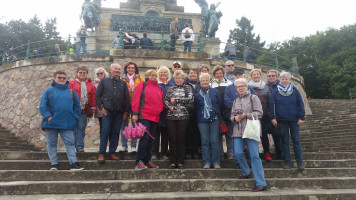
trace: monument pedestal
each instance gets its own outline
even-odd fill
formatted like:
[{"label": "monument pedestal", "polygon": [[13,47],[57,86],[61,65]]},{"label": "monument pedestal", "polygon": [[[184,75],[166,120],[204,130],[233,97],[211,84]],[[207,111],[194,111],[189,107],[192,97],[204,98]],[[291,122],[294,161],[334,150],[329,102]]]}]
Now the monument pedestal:
[{"label": "monument pedestal", "polygon": [[211,58],[219,58],[220,56],[220,46],[221,40],[220,42],[219,38],[205,38],[204,36],[203,41],[203,52],[209,54]]}]

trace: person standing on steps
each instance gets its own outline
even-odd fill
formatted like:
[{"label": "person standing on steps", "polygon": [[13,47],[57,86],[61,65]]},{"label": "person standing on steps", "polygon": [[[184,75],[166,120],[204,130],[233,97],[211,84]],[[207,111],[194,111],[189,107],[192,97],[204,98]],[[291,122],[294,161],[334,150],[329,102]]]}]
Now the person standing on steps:
[{"label": "person standing on steps", "polygon": [[47,148],[48,154],[51,164],[50,170],[58,170],[57,143],[58,145],[58,132],[66,148],[67,155],[70,165],[70,170],[84,170],[77,161],[75,149],[75,145],[74,130],[76,127],[81,114],[81,109],[78,95],[72,90],[68,88],[69,83],[67,80],[67,74],[63,71],[58,71],[54,73],[54,79],[52,82],[52,87],[45,90],[42,96],[39,109],[41,114],[43,117],[41,125],[41,129],[45,131],[47,140]]},{"label": "person standing on steps", "polygon": [[178,30],[178,18],[176,17],[174,17],[170,25],[170,30],[171,46],[170,51],[175,51],[176,42],[179,37]]},{"label": "person standing on steps", "polygon": [[192,29],[191,30],[190,25],[191,24],[187,23],[186,22],[185,27],[182,31],[181,36],[184,46],[184,51],[185,53],[188,49],[188,52],[191,52],[191,48],[192,44],[194,41],[194,33]]}]

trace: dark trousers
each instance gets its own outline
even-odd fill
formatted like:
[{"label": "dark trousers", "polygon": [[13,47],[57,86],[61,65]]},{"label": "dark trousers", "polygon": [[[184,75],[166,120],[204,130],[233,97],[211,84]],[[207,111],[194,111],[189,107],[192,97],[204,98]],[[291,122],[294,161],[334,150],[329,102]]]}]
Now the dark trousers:
[{"label": "dark trousers", "polygon": [[[161,156],[167,156],[168,152],[168,132],[167,127],[157,127],[156,129],[155,136],[154,134],[155,139],[153,142],[152,154],[158,157]],[[161,154],[159,154],[159,147],[161,147]]]},{"label": "dark trousers", "polygon": [[272,123],[268,121],[267,115],[263,115],[263,116],[260,121],[261,121],[262,135],[261,140],[262,138],[262,144],[264,152],[265,153],[270,153],[269,148],[268,130],[268,123]]},{"label": "dark trousers", "polygon": [[185,152],[185,135],[188,123],[189,123],[189,119],[185,119],[187,120],[167,120],[166,124],[168,129],[169,142],[171,157],[170,155],[171,162],[172,164],[176,164],[176,165],[180,164],[184,164]]},{"label": "dark trousers", "polygon": [[186,142],[185,147],[187,156],[188,155],[198,155],[198,148],[200,144],[200,133],[198,127],[196,116],[192,118],[189,121],[186,133]]},{"label": "dark trousers", "polygon": [[175,48],[177,39],[174,35],[170,35],[171,41],[171,46],[170,51],[175,51]]},{"label": "dark trousers", "polygon": [[[141,136],[138,147],[136,164],[141,160],[146,165],[148,164],[151,159],[152,144],[153,140],[150,135],[146,132],[142,138]],[[144,119],[139,119],[138,122],[145,126],[147,131],[152,135],[154,135],[151,133],[155,133],[156,129],[158,123]]]},{"label": "dark trousers", "polygon": [[101,136],[102,126],[102,117],[98,117],[99,123],[99,130]]},{"label": "dark trousers", "polygon": [[123,113],[113,112],[109,112],[108,114],[103,116],[102,119],[102,123],[103,127],[102,129],[102,133],[100,136],[100,140],[99,155],[105,155],[108,141],[109,141],[109,155],[113,155],[117,149],[119,137],[119,133],[121,126],[121,125],[123,118]]}]

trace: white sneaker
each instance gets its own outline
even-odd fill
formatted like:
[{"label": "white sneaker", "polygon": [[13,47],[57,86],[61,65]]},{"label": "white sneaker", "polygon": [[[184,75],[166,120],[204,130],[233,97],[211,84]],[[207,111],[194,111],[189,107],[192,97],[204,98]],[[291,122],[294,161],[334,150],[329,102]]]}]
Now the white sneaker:
[{"label": "white sneaker", "polygon": [[119,150],[119,152],[127,152],[129,150],[125,147],[121,147]]},{"label": "white sneaker", "polygon": [[136,147],[131,147],[131,152],[136,152]]}]

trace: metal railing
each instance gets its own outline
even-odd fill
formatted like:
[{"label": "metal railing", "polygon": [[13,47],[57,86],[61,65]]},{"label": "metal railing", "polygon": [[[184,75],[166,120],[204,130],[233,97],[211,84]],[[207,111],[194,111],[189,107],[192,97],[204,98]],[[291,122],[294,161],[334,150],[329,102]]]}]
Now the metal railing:
[{"label": "metal railing", "polygon": [[356,97],[356,88],[349,88],[349,94],[350,100],[351,100]]},{"label": "metal railing", "polygon": [[[47,40],[32,42],[15,47],[8,50],[0,50],[1,62],[2,65],[19,60],[25,60],[33,58],[51,56],[69,55],[78,54],[75,50],[77,46],[70,41],[74,38],[73,42],[75,42],[75,37],[69,36],[66,38],[58,38],[51,40]],[[252,59],[247,56],[246,46],[243,47],[243,52],[236,51],[236,56],[230,57],[224,55],[224,49],[220,47],[217,49],[208,49],[211,51],[219,52],[219,55],[213,55],[213,58],[219,59],[232,60],[238,60],[247,63],[252,63],[270,66],[292,72],[293,73],[299,73],[295,71],[295,64],[289,59],[278,54],[278,52],[273,52],[266,50],[253,49],[252,47],[248,48],[256,54],[256,58]],[[118,36],[118,43],[107,47],[108,43],[86,43],[87,47],[95,46],[95,49],[102,49],[100,50],[87,50],[86,54],[109,54],[110,50],[110,47],[114,46],[114,48],[123,49],[135,49],[142,48],[139,43],[127,45],[124,41],[125,37],[123,32],[119,32],[115,34],[95,36],[97,40],[108,40],[108,38],[115,40]],[[159,34],[159,39],[152,39],[154,46],[150,47],[150,49],[159,50],[170,50],[171,46],[171,40],[168,32],[150,32],[147,34],[151,35],[155,34],[156,38]],[[204,41],[202,32],[195,33],[197,44],[192,46],[191,48],[193,52],[204,52]],[[54,44],[59,44],[59,49],[56,53],[54,50]],[[184,47],[178,44],[175,49],[183,49]],[[37,50],[38,54],[32,54],[33,50]],[[45,51],[39,52],[41,46]],[[177,39],[177,44],[183,40]],[[222,46],[227,43],[221,43]],[[45,43],[47,47],[43,47]],[[48,47],[48,46],[52,46],[53,48]],[[105,47],[101,45],[106,45]]]}]

